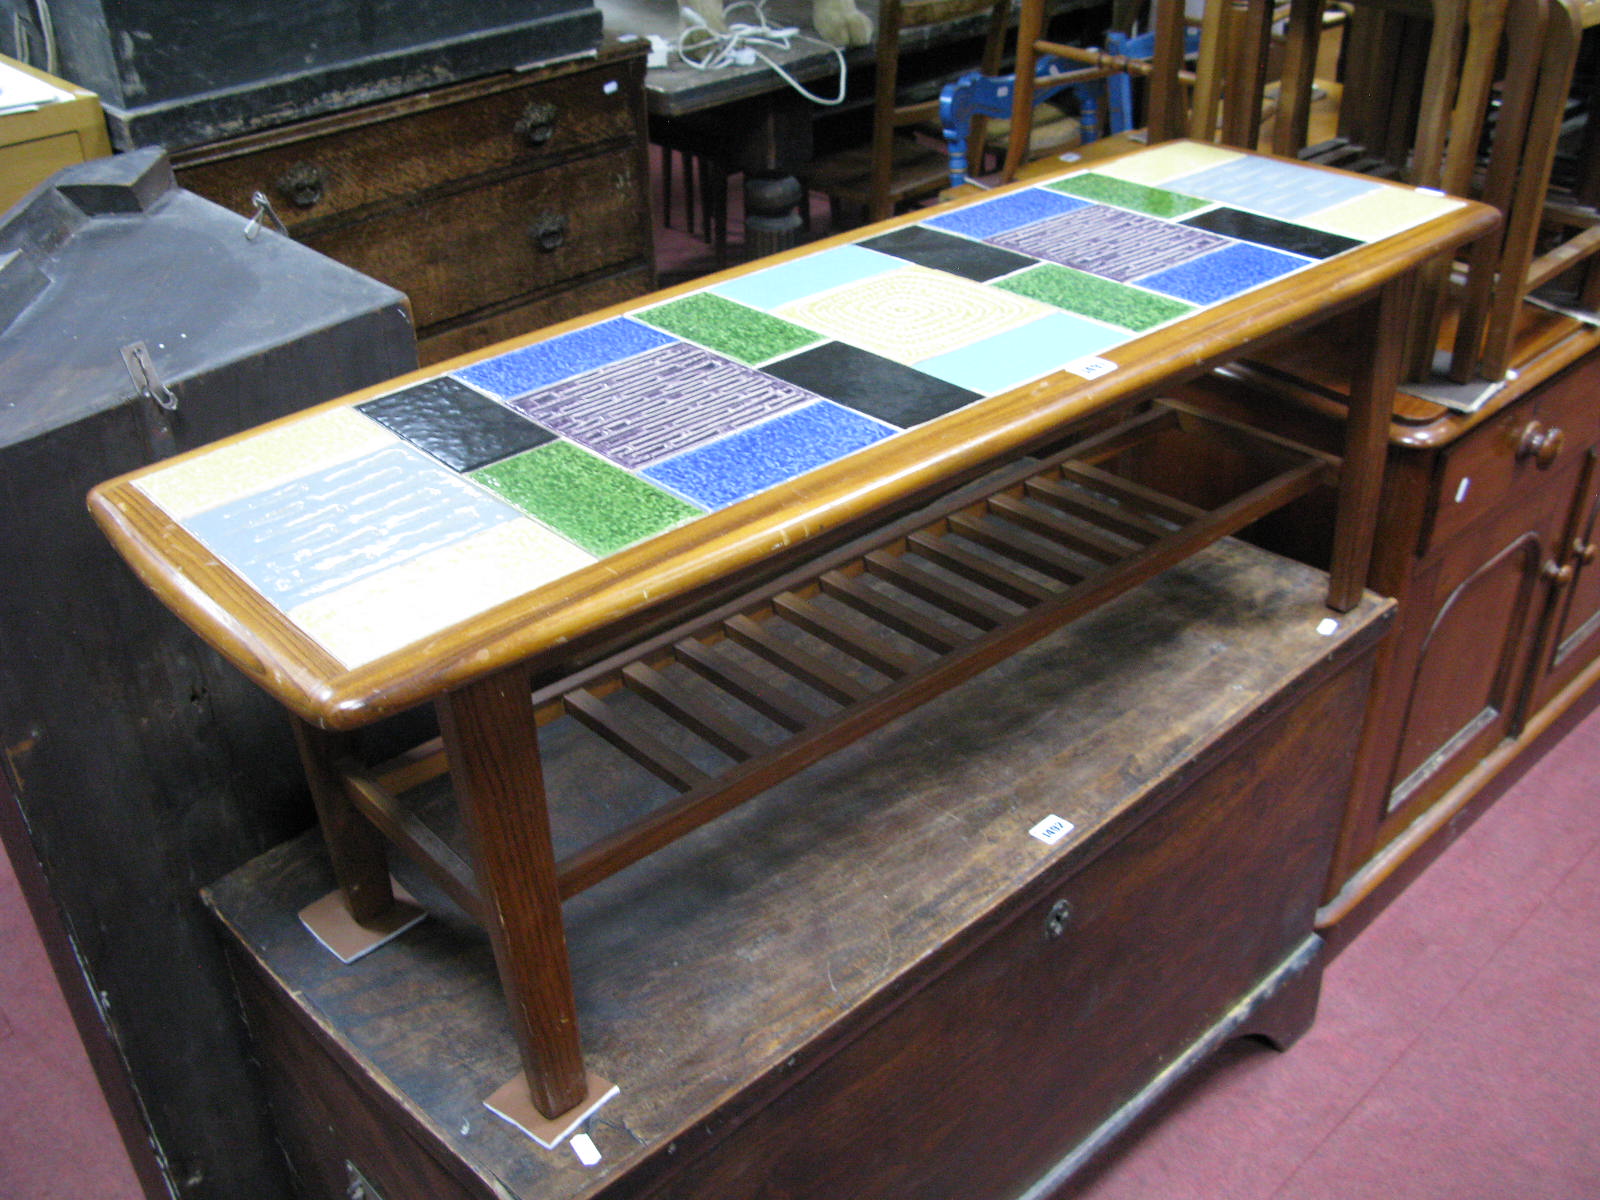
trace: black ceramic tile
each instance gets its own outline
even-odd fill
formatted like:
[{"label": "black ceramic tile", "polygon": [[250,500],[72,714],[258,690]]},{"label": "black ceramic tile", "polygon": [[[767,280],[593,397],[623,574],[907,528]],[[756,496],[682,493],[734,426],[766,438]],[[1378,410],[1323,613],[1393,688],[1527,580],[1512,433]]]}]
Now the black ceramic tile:
[{"label": "black ceramic tile", "polygon": [[1358,240],[1231,208],[1217,208],[1187,219],[1181,223],[1236,239],[1316,259],[1328,258],[1362,244]]},{"label": "black ceramic tile", "polygon": [[948,272],[978,282],[983,282],[1033,265],[1036,260],[1027,256],[919,225],[912,225],[858,243],[866,248],[892,255],[919,265]]},{"label": "black ceramic tile", "polygon": [[893,361],[838,342],[830,342],[765,367],[766,372],[900,428],[910,428],[980,399],[980,395]]},{"label": "black ceramic tile", "polygon": [[358,405],[359,410],[455,470],[466,472],[553,440],[556,434],[484,397],[466,385],[448,377],[439,377]]}]

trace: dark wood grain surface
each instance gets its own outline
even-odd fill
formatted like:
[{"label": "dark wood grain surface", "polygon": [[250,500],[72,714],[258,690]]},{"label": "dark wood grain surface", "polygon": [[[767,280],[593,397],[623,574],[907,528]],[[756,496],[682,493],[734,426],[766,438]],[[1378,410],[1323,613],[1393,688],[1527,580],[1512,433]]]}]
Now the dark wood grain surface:
[{"label": "dark wood grain surface", "polygon": [[[1339,663],[1355,662],[1385,625],[1389,605],[1370,596],[1325,634],[1324,575],[1227,540],[567,903],[564,912],[587,1063],[623,1089],[589,1128],[606,1159],[589,1171],[566,1150],[543,1152],[480,1106],[516,1070],[518,1059],[486,936],[447,910],[365,960],[338,968],[291,917],[333,882],[314,838],[284,845],[212,888],[210,901],[256,968],[302,999],[301,1025],[359,1080],[358,1089],[403,1118],[409,1144],[477,1182],[466,1194],[578,1198],[662,1182],[838,1051],[843,1014],[859,1029],[876,1024],[1067,878],[1105,856],[1251,734],[1288,713]],[[558,850],[651,798],[619,754],[558,720],[541,731]],[[1283,945],[1306,932],[1337,817],[1325,804],[1322,832],[1283,823],[1299,912],[1275,914]],[[1352,735],[1361,689],[1353,684],[1316,719],[1341,738]],[[1034,823],[1052,814],[1074,822],[1077,831],[1053,848],[1027,836]],[[1252,800],[1239,799],[1227,819],[1249,822]]]}]

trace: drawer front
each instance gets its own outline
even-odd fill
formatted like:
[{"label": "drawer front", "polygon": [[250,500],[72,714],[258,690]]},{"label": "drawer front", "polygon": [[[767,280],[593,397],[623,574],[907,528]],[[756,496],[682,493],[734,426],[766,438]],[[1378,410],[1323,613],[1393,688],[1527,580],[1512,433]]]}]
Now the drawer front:
[{"label": "drawer front", "polygon": [[1504,502],[1522,503],[1549,486],[1548,481],[1600,437],[1600,361],[1575,367],[1524,398],[1446,450],[1436,494],[1436,511],[1429,539],[1431,546],[1438,546]]},{"label": "drawer front", "polygon": [[630,147],[596,157],[572,162],[306,237],[306,244],[359,271],[404,291],[411,300],[415,322],[419,329],[605,268],[638,259],[646,253],[635,151]]},{"label": "drawer front", "polygon": [[636,119],[629,99],[637,92],[626,79],[637,64],[626,62],[428,107],[389,106],[381,118],[355,123],[347,116],[312,123],[307,127],[328,132],[228,157],[177,166],[181,185],[241,213],[252,212],[255,192],[266,194],[287,227],[318,225],[457,185],[458,181],[555,161],[634,134]]}]

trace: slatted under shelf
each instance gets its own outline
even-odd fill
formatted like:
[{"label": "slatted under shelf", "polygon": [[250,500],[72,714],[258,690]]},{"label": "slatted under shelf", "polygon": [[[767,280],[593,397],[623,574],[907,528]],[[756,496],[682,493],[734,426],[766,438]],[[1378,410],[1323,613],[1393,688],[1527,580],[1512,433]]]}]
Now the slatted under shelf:
[{"label": "slatted under shelf", "polygon": [[[1048,456],[1020,462],[957,494],[812,561],[799,570],[534,694],[541,725],[567,716],[661,782],[636,812],[557,862],[560,893],[572,896],[1118,594],[1334,477],[1338,461],[1254,430],[1163,401]],[[375,769],[345,768],[345,788],[353,803],[472,916],[482,912],[470,866],[412,802],[411,794],[436,793],[449,766],[437,741]],[[1257,483],[1205,509],[1116,473],[1117,460],[1159,437],[1220,438],[1261,465]]]}]

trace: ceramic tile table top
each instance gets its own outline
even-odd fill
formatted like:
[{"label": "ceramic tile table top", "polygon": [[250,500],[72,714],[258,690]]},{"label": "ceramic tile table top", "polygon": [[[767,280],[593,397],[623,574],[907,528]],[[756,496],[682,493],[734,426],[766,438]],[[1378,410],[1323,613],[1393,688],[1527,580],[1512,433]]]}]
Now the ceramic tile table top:
[{"label": "ceramic tile table top", "polygon": [[[308,412],[108,483],[92,493],[91,508],[116,545],[167,604],[291,710],[347,909],[366,926],[393,910],[392,892],[373,826],[418,851],[418,837],[341,764],[339,732],[432,700],[474,861],[458,894],[487,917],[526,1067],[525,1094],[545,1117],[582,1110],[596,1095],[584,1072],[560,921],[565,877],[552,856],[531,717],[530,680],[550,686],[596,648],[635,644],[640,621],[699,617],[706,598],[751,588],[763,573],[1050,445],[1087,418],[1127,406],[1280,334],[1350,310],[1372,350],[1354,363],[1328,604],[1348,610],[1362,595],[1411,274],[1430,259],[1493,227],[1492,209],[1430,192],[1209,145],[1178,141],[892,221],[600,314]],[[860,730],[894,715],[889,703],[858,720]]]},{"label": "ceramic tile table top", "polygon": [[[654,539],[761,496],[766,537],[784,540],[820,514],[773,520],[773,504],[802,507],[800,478],[894,439],[937,440],[939,420],[1042,383],[1064,400],[1138,374],[1146,336],[1179,328],[1319,269],[1337,274],[1340,261],[1466,208],[1460,200],[1206,145],[1174,143],[726,277],[351,403],[342,403],[143,473],[95,502],[107,517],[134,492],[257,597],[279,640],[298,644],[320,681],[291,666],[300,712],[322,719],[360,699],[326,687],[328,680],[402,653],[498,607],[605,581],[608,560],[629,549],[637,602],[671,584],[638,569]],[[212,631],[271,658],[246,627]],[[213,593],[213,581],[190,575],[182,586]]]}]

